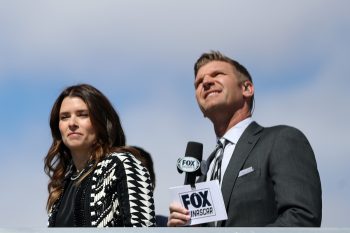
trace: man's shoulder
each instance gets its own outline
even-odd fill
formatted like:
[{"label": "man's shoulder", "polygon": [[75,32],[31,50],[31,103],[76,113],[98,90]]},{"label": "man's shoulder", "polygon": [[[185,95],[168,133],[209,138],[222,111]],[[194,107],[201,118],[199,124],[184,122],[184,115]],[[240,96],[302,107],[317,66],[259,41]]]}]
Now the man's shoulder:
[{"label": "man's shoulder", "polygon": [[279,140],[277,139],[284,140],[289,140],[294,138],[300,140],[307,140],[307,138],[303,132],[299,129],[295,127],[288,125],[273,125],[275,126],[263,127],[262,126],[261,135],[261,136],[267,139],[269,138],[272,140]]},{"label": "man's shoulder", "polygon": [[273,125],[275,126],[264,127],[264,130],[269,133],[274,132],[287,133],[291,133],[298,134],[303,133],[299,129],[293,126],[287,125]]}]

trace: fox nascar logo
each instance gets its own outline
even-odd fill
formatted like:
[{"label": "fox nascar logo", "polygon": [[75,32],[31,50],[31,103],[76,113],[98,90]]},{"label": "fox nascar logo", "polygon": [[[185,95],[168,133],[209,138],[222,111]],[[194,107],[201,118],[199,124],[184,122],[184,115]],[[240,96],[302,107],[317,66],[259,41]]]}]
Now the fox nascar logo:
[{"label": "fox nascar logo", "polygon": [[200,162],[196,158],[190,157],[184,156],[186,157],[180,158],[177,161],[177,168],[182,171],[185,172],[192,172],[197,171],[200,167]]},{"label": "fox nascar logo", "polygon": [[204,217],[215,216],[215,210],[212,199],[212,196],[210,192],[210,189],[200,189],[202,190],[197,190],[189,192],[181,193],[180,195],[180,199],[182,202],[183,206],[189,210],[190,211],[191,219],[202,218]]}]

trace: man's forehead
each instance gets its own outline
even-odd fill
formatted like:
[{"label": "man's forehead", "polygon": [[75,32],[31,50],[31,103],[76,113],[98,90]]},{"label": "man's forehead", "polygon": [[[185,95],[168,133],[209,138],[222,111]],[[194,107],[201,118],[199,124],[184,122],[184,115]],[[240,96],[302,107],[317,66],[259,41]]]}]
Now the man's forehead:
[{"label": "man's forehead", "polygon": [[207,63],[199,68],[197,75],[198,76],[202,76],[206,74],[210,74],[210,73],[222,70],[233,70],[233,68],[231,64],[227,62],[223,61],[211,61]]}]

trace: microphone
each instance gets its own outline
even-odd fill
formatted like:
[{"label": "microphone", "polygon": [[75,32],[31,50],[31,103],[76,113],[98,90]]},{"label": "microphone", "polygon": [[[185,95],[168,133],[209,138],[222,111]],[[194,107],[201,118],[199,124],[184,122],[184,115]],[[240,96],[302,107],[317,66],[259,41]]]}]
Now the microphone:
[{"label": "microphone", "polygon": [[201,143],[189,141],[187,145],[185,155],[185,157],[179,158],[177,161],[177,168],[179,173],[185,172],[186,173],[184,182],[184,186],[190,184],[193,188],[195,183],[196,177],[202,175],[201,166],[203,150],[203,144]]}]

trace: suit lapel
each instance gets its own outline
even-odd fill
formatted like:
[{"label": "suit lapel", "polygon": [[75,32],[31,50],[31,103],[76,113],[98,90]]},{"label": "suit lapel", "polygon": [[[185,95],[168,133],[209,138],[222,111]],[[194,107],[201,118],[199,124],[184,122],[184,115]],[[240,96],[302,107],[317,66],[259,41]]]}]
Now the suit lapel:
[{"label": "suit lapel", "polygon": [[[259,133],[263,128],[255,122],[252,122],[243,133],[238,141],[227,168],[224,175],[222,183],[222,188],[221,186],[224,202],[227,209],[232,191],[239,173],[250,152],[255,145],[261,135]],[[217,225],[219,226],[225,221],[222,221]]]}]

